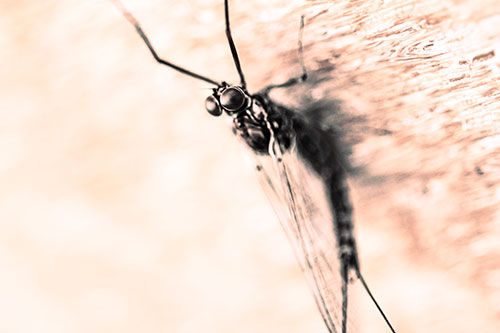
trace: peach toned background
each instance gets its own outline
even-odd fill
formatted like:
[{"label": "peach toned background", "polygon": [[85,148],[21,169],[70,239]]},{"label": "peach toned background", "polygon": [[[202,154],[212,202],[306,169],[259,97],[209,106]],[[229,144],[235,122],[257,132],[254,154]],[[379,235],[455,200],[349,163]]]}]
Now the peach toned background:
[{"label": "peach toned background", "polygon": [[[224,122],[206,115],[203,105],[209,86],[157,65],[133,30],[108,1],[3,1],[0,5],[0,268],[0,332],[322,332],[326,331],[285,238],[253,175],[252,167]],[[374,162],[370,175],[407,173],[426,177],[408,181],[389,177],[376,187],[367,174],[352,181],[362,264],[367,280],[400,332],[495,332],[499,324],[498,207],[498,107],[500,8],[494,2],[450,1],[436,3],[432,1],[361,4],[270,0],[264,1],[231,1],[234,33],[252,91],[297,73],[295,53],[298,17],[329,11],[306,28],[306,61],[311,70],[325,71],[349,113],[360,109],[378,112],[370,124],[389,127],[393,118],[406,134],[430,139],[444,127],[457,141],[419,142],[418,149],[412,146],[415,137],[397,136],[368,140],[357,148],[355,158],[359,163]],[[238,80],[225,42],[221,1],[150,1],[125,2],[142,22],[161,55],[215,79]],[[468,61],[466,69],[451,67],[446,77],[434,76],[431,71],[417,79],[398,74],[364,48],[413,58],[418,52],[450,55],[449,64]],[[410,42],[410,38],[391,32],[401,53],[356,39],[373,36],[397,22],[402,32],[419,26],[409,19],[433,11],[429,18],[446,24],[435,23],[420,39],[435,46]],[[472,137],[485,131],[471,161],[465,154],[450,166],[443,155],[426,154],[439,142],[457,152],[475,142]],[[441,125],[455,118],[468,119],[476,131]],[[422,82],[428,87],[452,87],[439,96],[417,89]],[[372,314],[358,318],[360,323],[380,325]],[[473,57],[493,50],[495,55],[475,64]],[[437,105],[437,114],[426,113],[430,104]],[[473,171],[480,165],[483,178]],[[352,22],[357,28],[341,30]]]}]

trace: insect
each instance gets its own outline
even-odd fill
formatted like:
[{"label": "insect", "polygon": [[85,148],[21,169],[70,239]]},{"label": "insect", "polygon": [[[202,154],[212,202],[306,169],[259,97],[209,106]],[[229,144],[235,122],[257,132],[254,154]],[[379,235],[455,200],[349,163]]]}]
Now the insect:
[{"label": "insect", "polygon": [[[348,288],[351,272],[361,282],[391,331],[395,332],[389,321],[371,293],[361,273],[353,229],[352,212],[346,180],[346,173],[341,162],[342,156],[335,144],[335,139],[331,133],[322,129],[320,125],[306,118],[296,111],[274,102],[269,96],[270,91],[276,88],[290,87],[306,80],[307,74],[303,59],[302,35],[304,27],[304,17],[302,17],[299,32],[299,56],[302,68],[302,75],[280,84],[271,85],[256,94],[249,94],[235,44],[231,35],[228,0],[224,1],[226,35],[234,62],[241,81],[236,85],[217,81],[190,71],[161,58],[157,53],[137,20],[118,0],[112,1],[124,16],[135,28],[157,62],[187,75],[206,82],[214,86],[212,93],[205,101],[205,107],[208,113],[217,117],[225,114],[232,118],[233,131],[255,155],[259,177],[265,190],[269,197],[292,244],[301,267],[309,281],[318,307],[329,332],[347,332],[349,327],[348,312]],[[313,198],[309,194],[323,192]]]}]

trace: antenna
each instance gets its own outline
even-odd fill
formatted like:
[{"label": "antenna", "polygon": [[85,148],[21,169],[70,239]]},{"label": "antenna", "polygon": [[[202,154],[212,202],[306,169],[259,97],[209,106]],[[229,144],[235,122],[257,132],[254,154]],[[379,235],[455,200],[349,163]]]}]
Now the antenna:
[{"label": "antenna", "polygon": [[237,52],[236,47],[232,38],[230,27],[229,14],[229,9],[228,0],[225,0],[224,4],[225,10],[225,19],[226,31],[226,35],[231,51],[233,58],[233,60],[237,69],[240,79],[241,85],[244,90],[246,90],[246,83]]},{"label": "antenna", "polygon": [[115,6],[123,15],[135,28],[137,32],[145,43],[148,48],[156,61],[161,64],[166,66],[172,68],[177,71],[195,78],[209,83],[217,86],[221,86],[221,83],[201,75],[197,74],[179,66],[172,63],[159,57],[156,51],[149,40],[147,36],[144,32],[140,24],[137,20],[124,6],[121,1],[117,0],[110,0]]}]

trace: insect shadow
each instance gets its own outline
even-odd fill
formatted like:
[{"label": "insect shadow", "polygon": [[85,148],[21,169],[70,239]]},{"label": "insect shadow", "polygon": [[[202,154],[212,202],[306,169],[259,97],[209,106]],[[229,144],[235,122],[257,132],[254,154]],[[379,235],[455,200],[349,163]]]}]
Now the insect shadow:
[{"label": "insect shadow", "polygon": [[[157,62],[184,74],[213,85],[212,94],[205,100],[205,107],[208,113],[216,117],[226,114],[232,119],[234,132],[256,156],[257,160],[269,158],[275,167],[268,168],[259,162],[257,167],[264,187],[279,213],[285,230],[293,246],[302,269],[309,281],[318,307],[329,332],[347,332],[348,287],[351,273],[359,280],[391,331],[395,331],[371,292],[361,274],[355,237],[353,229],[352,210],[346,178],[348,166],[346,157],[349,153],[339,142],[337,133],[333,128],[327,129],[323,126],[325,110],[338,111],[338,103],[312,103],[303,113],[282,105],[270,98],[270,92],[275,89],[291,87],[308,80],[308,75],[304,63],[302,39],[304,28],[304,15],[300,21],[298,51],[302,74],[279,84],[271,84],[254,95],[248,92],[245,78],[234,41],[231,35],[228,0],[224,1],[226,35],[234,63],[240,78],[240,84],[231,84],[206,77],[179,66],[159,56],[138,21],[118,0],[111,0],[136,30]],[[324,186],[327,205],[331,215],[327,218],[320,219],[321,223],[313,222],[312,216],[322,210],[302,192],[307,186],[302,178],[310,176],[320,179]],[[305,172],[296,173],[301,167]],[[340,293],[341,300],[336,299]]]}]

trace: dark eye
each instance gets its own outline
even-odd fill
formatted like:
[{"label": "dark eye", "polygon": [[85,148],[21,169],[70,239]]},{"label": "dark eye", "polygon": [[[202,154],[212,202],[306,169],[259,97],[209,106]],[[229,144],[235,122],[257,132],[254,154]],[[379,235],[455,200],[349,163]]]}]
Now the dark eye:
[{"label": "dark eye", "polygon": [[219,116],[222,114],[222,110],[220,107],[218,102],[214,96],[210,96],[206,98],[205,105],[206,109],[211,115],[215,116]]},{"label": "dark eye", "polygon": [[238,88],[232,87],[223,91],[223,92],[220,97],[220,101],[222,105],[226,110],[231,111],[236,111],[240,109],[244,104],[246,99],[245,96],[244,92],[240,89]]}]

